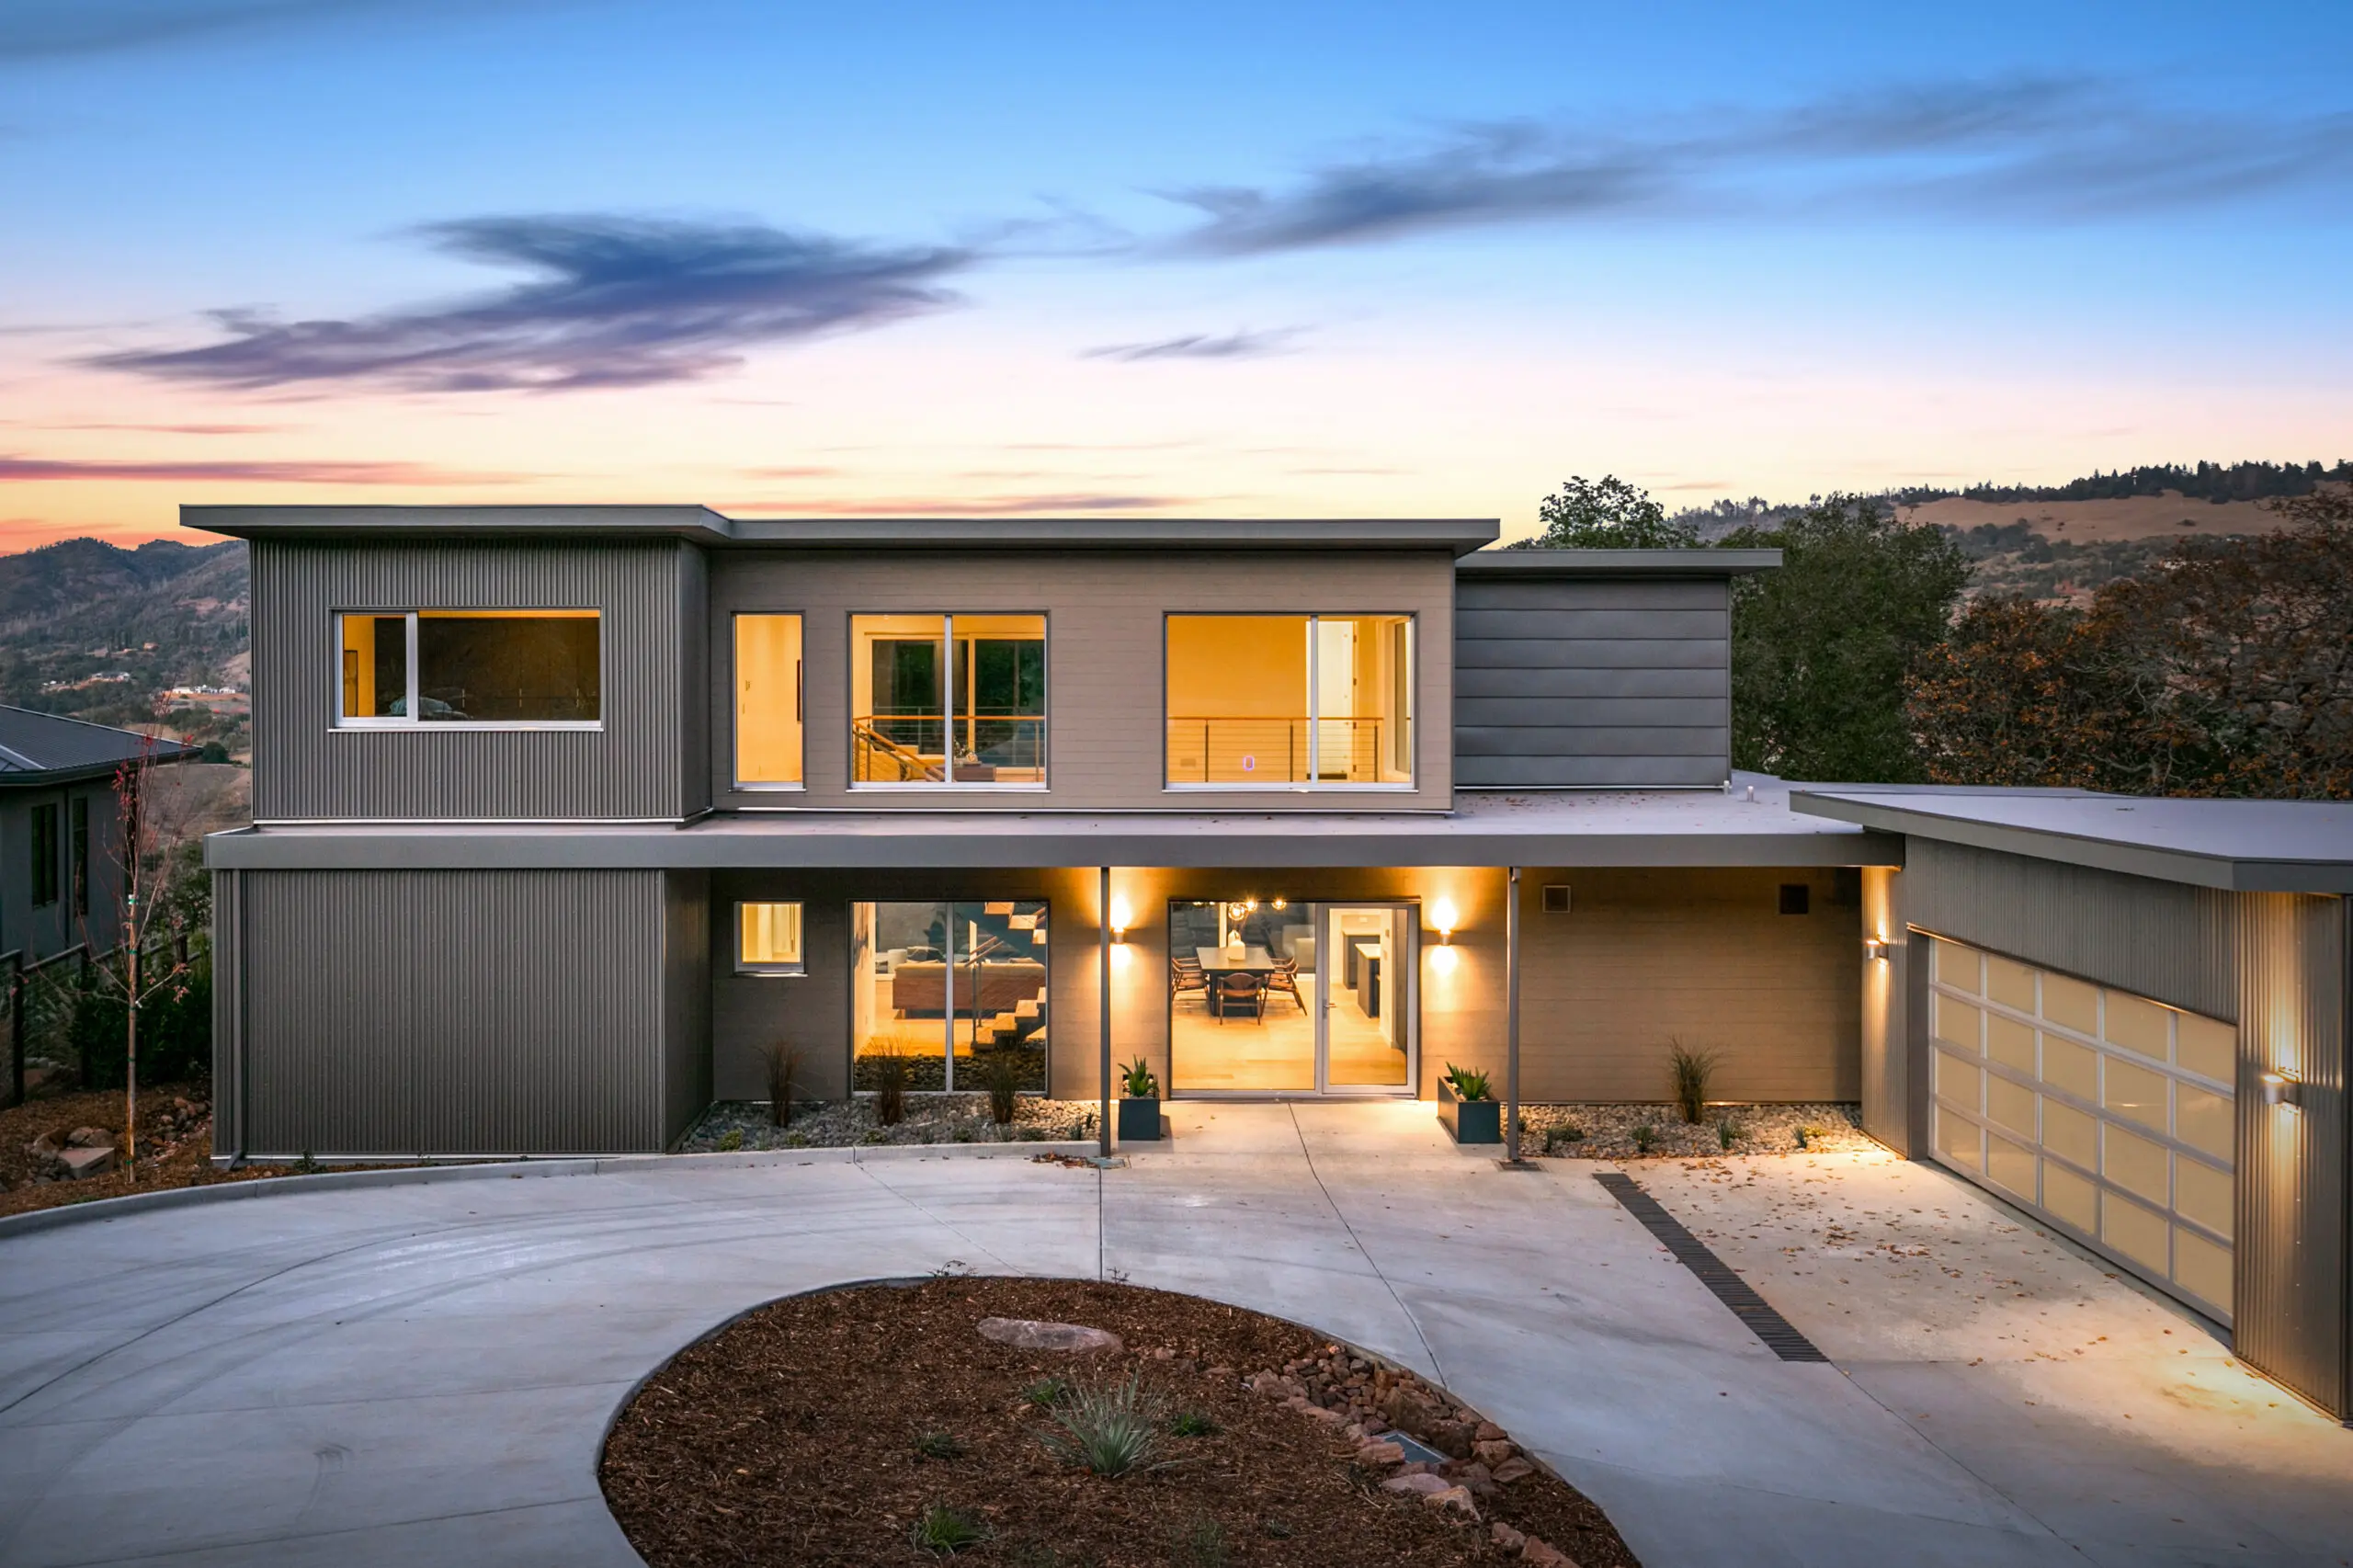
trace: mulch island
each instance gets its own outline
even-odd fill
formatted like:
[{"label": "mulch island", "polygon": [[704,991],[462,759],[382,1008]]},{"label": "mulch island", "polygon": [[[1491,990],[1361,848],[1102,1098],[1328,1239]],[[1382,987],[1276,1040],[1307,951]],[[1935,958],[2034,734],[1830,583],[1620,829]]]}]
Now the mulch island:
[{"label": "mulch island", "polygon": [[[1521,1454],[1504,1433],[1415,1376],[1370,1362],[1296,1324],[1192,1297],[1096,1282],[953,1277],[793,1297],[759,1310],[687,1350],[646,1382],[609,1433],[600,1469],[605,1496],[632,1544],[654,1568],[754,1563],[906,1565],[944,1559],[1027,1568],[1214,1568],[1233,1563],[1349,1568],[1373,1563],[1629,1566],[1636,1562],[1597,1506]],[[1110,1341],[1094,1347],[1052,1347],[1074,1324]],[[1417,1463],[1392,1437],[1400,1430],[1427,1443],[1438,1458]]]}]

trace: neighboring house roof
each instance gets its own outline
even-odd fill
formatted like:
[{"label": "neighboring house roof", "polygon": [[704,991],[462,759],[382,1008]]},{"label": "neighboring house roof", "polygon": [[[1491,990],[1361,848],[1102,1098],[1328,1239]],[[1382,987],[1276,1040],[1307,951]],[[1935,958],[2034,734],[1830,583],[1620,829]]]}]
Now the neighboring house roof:
[{"label": "neighboring house roof", "polygon": [[787,546],[816,549],[1188,550],[1444,549],[1461,557],[1495,541],[1501,528],[1496,519],[1304,519],[1087,517],[868,517],[784,519],[732,518],[703,506],[183,506],[182,527],[244,539],[397,537],[561,538],[585,535],[684,538],[707,545]]},{"label": "neighboring house roof", "polygon": [[2353,894],[2353,802],[2131,797],[2088,791],[1876,787],[1799,786],[1790,796],[1793,811],[1884,831],[2193,885],[2234,891]]},{"label": "neighboring house roof", "polygon": [[[47,785],[112,775],[121,764],[138,757],[151,746],[149,739],[131,731],[0,704],[0,788]],[[195,754],[195,749],[175,741],[160,740],[152,743],[153,761],[174,761]]]},{"label": "neighboring house roof", "polygon": [[980,812],[944,810],[811,811],[711,816],[682,827],[582,824],[494,826],[286,825],[238,830],[207,839],[207,864],[226,869],[699,868],[909,868],[927,869],[1113,865],[1187,868],[1405,866],[1506,867],[1789,867],[1901,864],[1901,839],[1857,827],[1796,816],[1787,809],[1787,786],[1764,775],[1735,774],[1732,790],[1457,791],[1455,812]]}]

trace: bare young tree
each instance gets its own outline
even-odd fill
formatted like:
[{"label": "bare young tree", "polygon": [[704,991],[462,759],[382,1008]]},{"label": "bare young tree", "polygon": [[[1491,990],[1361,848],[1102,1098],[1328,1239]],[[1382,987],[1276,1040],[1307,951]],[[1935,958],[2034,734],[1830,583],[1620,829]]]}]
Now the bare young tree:
[{"label": "bare young tree", "polygon": [[[123,1169],[135,1185],[139,1031],[142,1009],[159,997],[185,995],[191,971],[188,941],[194,918],[185,891],[189,877],[202,874],[186,852],[190,836],[174,813],[148,810],[148,781],[156,763],[157,739],[150,733],[139,752],[118,767],[112,783],[118,830],[108,858],[119,878],[121,944],[106,961],[93,962],[89,971],[94,986],[119,998],[125,1006],[126,1084]],[[85,914],[82,932],[85,949],[96,959]],[[160,948],[151,966],[147,950],[152,945]]]}]

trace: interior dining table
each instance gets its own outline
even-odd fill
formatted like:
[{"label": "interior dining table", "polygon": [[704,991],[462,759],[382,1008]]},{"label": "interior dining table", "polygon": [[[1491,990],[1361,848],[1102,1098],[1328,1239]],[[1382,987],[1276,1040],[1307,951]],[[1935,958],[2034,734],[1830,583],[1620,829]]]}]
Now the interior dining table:
[{"label": "interior dining table", "polygon": [[1261,946],[1247,946],[1237,951],[1230,947],[1201,946],[1195,949],[1198,960],[1204,971],[1211,974],[1247,972],[1263,977],[1280,966],[1267,948]]}]

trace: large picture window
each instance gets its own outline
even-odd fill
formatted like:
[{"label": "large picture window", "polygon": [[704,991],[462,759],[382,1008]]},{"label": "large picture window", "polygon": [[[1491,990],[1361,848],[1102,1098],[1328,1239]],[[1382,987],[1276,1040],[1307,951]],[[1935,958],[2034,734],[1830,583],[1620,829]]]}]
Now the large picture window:
[{"label": "large picture window", "polygon": [[805,973],[803,949],[803,906],[798,902],[742,902],[736,905],[737,944],[736,972],[744,974],[798,975]]},{"label": "large picture window", "polygon": [[1166,620],[1165,783],[1170,787],[1411,787],[1413,780],[1414,623],[1410,615],[1175,615]]},{"label": "large picture window", "polygon": [[920,1090],[982,1088],[1006,1075],[1023,1091],[1046,1089],[1049,1021],[1048,905],[1042,901],[860,903],[851,904],[853,1086],[874,1090],[893,1071],[905,1086]]},{"label": "large picture window", "polygon": [[734,779],[739,790],[797,788],[802,783],[803,676],[801,617],[791,614],[738,614],[734,619],[735,751]]},{"label": "large picture window", "polygon": [[593,609],[431,610],[347,613],[340,618],[341,699],[337,722],[347,726],[459,725],[593,727],[601,721],[599,616]]},{"label": "large picture window", "polygon": [[1040,614],[862,614],[852,617],[851,781],[854,786],[1044,786],[1047,733],[1045,618]]}]

